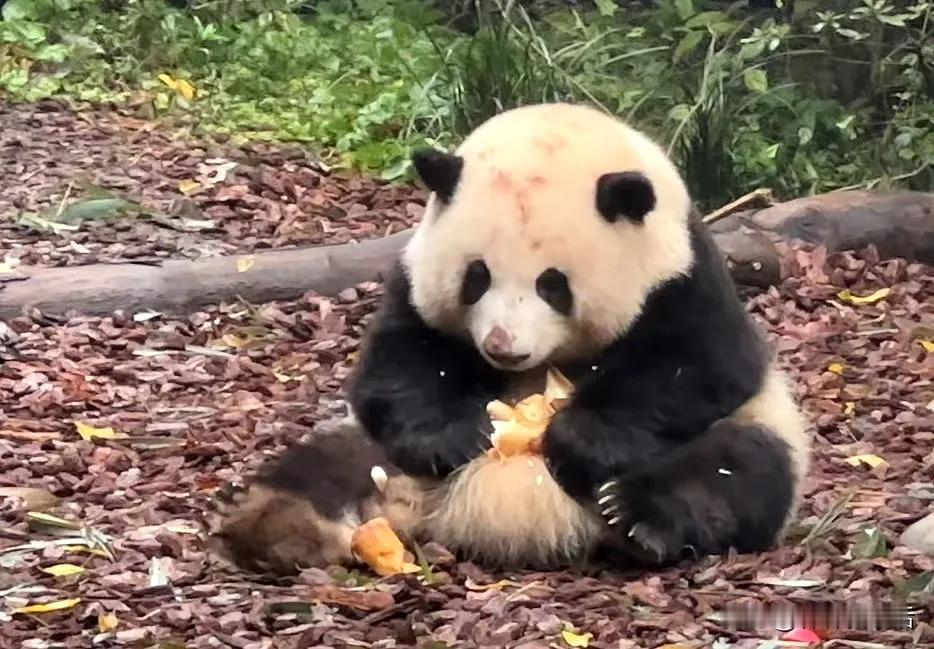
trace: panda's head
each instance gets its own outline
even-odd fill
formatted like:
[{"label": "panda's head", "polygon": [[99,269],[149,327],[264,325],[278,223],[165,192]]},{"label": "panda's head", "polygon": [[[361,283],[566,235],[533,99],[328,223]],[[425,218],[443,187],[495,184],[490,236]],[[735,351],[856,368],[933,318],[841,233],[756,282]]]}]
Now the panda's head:
[{"label": "panda's head", "polygon": [[422,219],[402,258],[412,287],[412,303],[427,322],[443,330],[468,335],[489,363],[503,370],[524,371],[546,363],[573,360],[591,355],[626,331],[641,310],[646,297],[656,286],[689,270],[692,260],[689,226],[690,201],[684,181],[660,147],[634,129],[594,109],[566,104],[543,104],[511,110],[495,116],[476,129],[453,154],[422,150],[413,155],[414,168],[432,193]]}]

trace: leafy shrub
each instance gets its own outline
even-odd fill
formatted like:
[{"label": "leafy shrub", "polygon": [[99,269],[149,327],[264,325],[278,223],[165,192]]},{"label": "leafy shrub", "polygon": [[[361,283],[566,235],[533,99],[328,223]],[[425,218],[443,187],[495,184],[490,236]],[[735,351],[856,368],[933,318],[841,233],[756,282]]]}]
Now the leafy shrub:
[{"label": "leafy shrub", "polygon": [[704,207],[715,206],[762,185],[786,197],[850,186],[897,184],[929,190],[934,184],[934,0],[795,0],[794,9],[758,12],[717,0],[659,0],[655,6],[599,0],[589,4],[539,0],[534,15],[512,0],[455,0],[459,9],[472,1],[479,28],[472,36],[449,30],[427,0],[304,0],[190,0],[183,10],[161,0],[7,0],[0,28],[0,90],[25,101],[59,95],[90,101],[145,103],[154,115],[181,115],[198,129],[231,137],[298,140],[320,148],[330,161],[402,179],[408,171],[407,155],[411,147],[428,141],[444,147],[496,112],[530,102],[571,99],[590,102],[637,124],[659,138],[682,165],[691,187]]}]

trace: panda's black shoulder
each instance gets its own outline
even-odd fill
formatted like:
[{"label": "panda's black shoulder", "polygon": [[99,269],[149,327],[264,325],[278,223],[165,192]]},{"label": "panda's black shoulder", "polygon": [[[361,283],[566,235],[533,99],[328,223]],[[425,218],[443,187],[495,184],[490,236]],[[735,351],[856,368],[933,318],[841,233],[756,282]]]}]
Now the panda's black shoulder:
[{"label": "panda's black shoulder", "polygon": [[759,384],[764,374],[768,360],[767,346],[747,313],[727,268],[724,257],[707,228],[699,219],[690,219],[689,226],[693,258],[691,267],[683,274],[664,282],[648,295],[636,320],[618,345],[608,352],[626,355],[628,365],[648,367],[667,358],[672,363],[710,363],[711,369],[729,370],[724,373],[748,382],[752,389]]}]

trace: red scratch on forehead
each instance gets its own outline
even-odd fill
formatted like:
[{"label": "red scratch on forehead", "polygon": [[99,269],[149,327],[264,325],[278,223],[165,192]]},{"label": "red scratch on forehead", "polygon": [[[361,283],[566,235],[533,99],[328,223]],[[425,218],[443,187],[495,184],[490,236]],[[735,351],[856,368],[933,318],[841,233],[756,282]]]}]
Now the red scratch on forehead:
[{"label": "red scratch on forehead", "polygon": [[555,134],[550,134],[536,137],[535,136],[534,143],[547,154],[553,154],[566,145],[566,141],[562,136]]},{"label": "red scratch on forehead", "polygon": [[513,184],[510,176],[500,169],[496,169],[493,176],[492,185],[495,190],[502,191],[509,191],[512,187]]},{"label": "red scratch on forehead", "polygon": [[520,220],[523,226],[527,226],[531,219],[532,214],[527,195],[524,190],[518,190],[516,193],[520,214]]}]

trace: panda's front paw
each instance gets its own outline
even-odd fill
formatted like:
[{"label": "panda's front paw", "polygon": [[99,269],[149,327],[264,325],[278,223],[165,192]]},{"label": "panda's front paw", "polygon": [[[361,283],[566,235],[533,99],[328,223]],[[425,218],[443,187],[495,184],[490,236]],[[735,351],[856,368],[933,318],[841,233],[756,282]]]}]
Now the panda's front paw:
[{"label": "panda's front paw", "polygon": [[602,484],[596,491],[594,496],[598,510],[608,528],[609,535],[633,558],[642,564],[657,565],[666,563],[680,555],[684,546],[684,538],[680,524],[670,524],[660,511],[635,513],[634,508],[627,504],[624,489],[617,480],[611,480]]},{"label": "panda's front paw", "polygon": [[606,458],[595,452],[594,438],[598,436],[600,423],[592,412],[570,408],[560,411],[551,421],[542,439],[542,452],[546,462],[555,479],[568,495],[580,501],[586,501],[592,497],[595,486],[600,485],[613,475],[612,467]]},{"label": "panda's front paw", "polygon": [[667,531],[655,528],[652,524],[645,521],[640,521],[632,524],[627,531],[627,538],[641,550],[641,559],[646,562],[659,564],[667,562],[680,549],[680,545],[670,530]]}]

